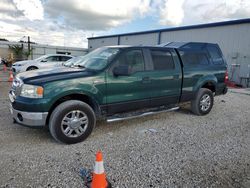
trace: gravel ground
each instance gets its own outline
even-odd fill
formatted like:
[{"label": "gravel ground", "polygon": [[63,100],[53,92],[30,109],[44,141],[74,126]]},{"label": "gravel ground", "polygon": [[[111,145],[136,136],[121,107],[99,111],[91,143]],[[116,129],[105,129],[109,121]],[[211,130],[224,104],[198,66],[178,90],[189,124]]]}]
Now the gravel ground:
[{"label": "gravel ground", "polygon": [[250,91],[242,90],[231,90],[227,95],[216,97],[214,107],[209,115],[201,117],[191,114],[187,107],[183,106],[181,110],[132,120],[113,123],[99,122],[91,136],[84,142],[73,145],[67,145],[59,144],[52,139],[48,131],[37,129],[32,129],[13,124],[8,109],[7,92],[10,84],[0,81],[0,187],[83,187],[83,182],[79,174],[81,168],[93,169],[95,157],[95,152],[100,149],[103,153],[106,173],[113,187],[214,187],[250,187]]}]

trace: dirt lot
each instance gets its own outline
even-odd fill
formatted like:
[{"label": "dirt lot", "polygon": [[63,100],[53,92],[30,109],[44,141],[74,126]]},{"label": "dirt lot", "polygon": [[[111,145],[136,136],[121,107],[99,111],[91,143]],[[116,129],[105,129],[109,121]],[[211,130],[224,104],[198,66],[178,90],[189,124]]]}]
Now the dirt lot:
[{"label": "dirt lot", "polygon": [[179,111],[161,114],[138,119],[114,123],[99,122],[93,133],[85,142],[73,145],[63,145],[54,141],[46,130],[32,129],[13,124],[8,109],[8,103],[7,94],[9,86],[8,82],[0,82],[0,187],[83,187],[83,182],[79,174],[81,168],[92,169],[95,158],[95,153],[99,148],[103,151],[105,167],[108,178],[114,187],[241,187],[250,188],[250,91],[244,90],[231,90],[227,95],[216,98],[214,108],[208,116],[199,117],[191,114],[186,107],[182,107]]}]

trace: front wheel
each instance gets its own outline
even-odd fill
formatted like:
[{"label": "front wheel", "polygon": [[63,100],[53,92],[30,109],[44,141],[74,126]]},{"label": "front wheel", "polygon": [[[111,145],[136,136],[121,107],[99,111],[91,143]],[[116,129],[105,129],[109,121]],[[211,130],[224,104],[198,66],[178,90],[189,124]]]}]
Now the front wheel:
[{"label": "front wheel", "polygon": [[213,106],[214,100],[213,94],[211,90],[204,88],[200,88],[198,92],[195,99],[192,101],[191,102],[191,109],[194,114],[199,115],[204,115],[208,114],[211,110]]},{"label": "front wheel", "polygon": [[87,138],[91,133],[94,127],[95,127],[96,119],[95,114],[91,107],[87,104],[81,101],[75,100],[71,100],[62,103],[54,109],[54,110],[51,115],[49,123],[49,128],[50,132],[54,139],[58,140],[56,141],[62,142],[68,144],[72,144],[76,143],[81,142]]}]

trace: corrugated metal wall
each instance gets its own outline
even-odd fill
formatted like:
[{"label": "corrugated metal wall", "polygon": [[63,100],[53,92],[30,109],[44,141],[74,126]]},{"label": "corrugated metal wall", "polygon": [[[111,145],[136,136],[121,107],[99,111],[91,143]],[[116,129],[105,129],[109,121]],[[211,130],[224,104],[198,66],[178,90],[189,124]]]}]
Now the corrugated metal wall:
[{"label": "corrugated metal wall", "polygon": [[118,44],[123,45],[155,45],[159,43],[163,43],[176,41],[187,42],[205,42],[218,43],[221,48],[224,55],[228,63],[229,67],[229,77],[232,81],[236,81],[239,85],[240,84],[246,85],[242,81],[240,77],[239,69],[235,70],[231,65],[238,64],[250,64],[250,23],[242,23],[244,24],[239,24],[220,26],[204,28],[199,28],[183,30],[173,31],[156,31],[152,33],[131,35],[131,34],[126,35],[126,34],[116,36],[100,38],[97,39],[93,38],[89,39],[89,44],[92,48],[90,50],[97,48],[101,46],[116,45]]},{"label": "corrugated metal wall", "polygon": [[120,44],[123,45],[136,45],[134,44],[139,45],[156,45],[158,42],[158,33],[151,33],[149,34],[133,35],[128,36],[124,36],[120,37]]},{"label": "corrugated metal wall", "polygon": [[91,50],[95,49],[99,47],[105,46],[116,45],[118,44],[118,37],[112,37],[108,38],[104,38],[92,40],[91,42],[88,42],[88,46],[89,50]]},{"label": "corrugated metal wall", "polygon": [[69,54],[75,56],[82,56],[86,54],[87,52],[87,50],[86,49],[72,48],[68,49],[67,47],[60,47],[62,48],[54,47],[55,48],[51,47],[35,46],[31,46],[33,49],[33,53],[31,58],[34,59],[35,59],[43,55],[48,54],[55,54],[62,53]]}]

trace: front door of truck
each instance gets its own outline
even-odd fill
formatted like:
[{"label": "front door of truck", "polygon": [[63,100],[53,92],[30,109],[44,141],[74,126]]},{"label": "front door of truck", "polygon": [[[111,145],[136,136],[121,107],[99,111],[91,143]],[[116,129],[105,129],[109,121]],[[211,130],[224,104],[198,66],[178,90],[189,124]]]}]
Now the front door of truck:
[{"label": "front door of truck", "polygon": [[181,87],[182,79],[181,66],[178,60],[178,58],[174,50],[172,49],[167,49],[153,48],[148,50],[148,54],[149,53],[151,58],[150,58],[152,66],[152,69],[148,74],[149,77],[151,82],[150,86],[151,94],[151,106],[156,106],[165,105],[176,104],[179,102],[179,98],[181,94]]},{"label": "front door of truck", "polygon": [[127,111],[133,110],[149,106],[150,102],[150,98],[151,92],[149,88],[150,83],[148,79],[147,73],[145,71],[145,64],[143,52],[141,49],[129,49],[124,51],[116,58],[111,66],[107,72],[106,78],[107,86],[107,99],[106,97],[107,103],[108,113],[110,114]]}]

